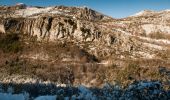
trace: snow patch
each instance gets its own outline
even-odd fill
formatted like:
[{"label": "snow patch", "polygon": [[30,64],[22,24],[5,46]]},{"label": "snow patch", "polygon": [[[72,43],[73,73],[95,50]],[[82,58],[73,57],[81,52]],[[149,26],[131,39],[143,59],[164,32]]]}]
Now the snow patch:
[{"label": "snow patch", "polygon": [[138,36],[138,38],[148,41],[153,43],[154,42],[160,44],[165,44],[170,45],[170,40],[162,39],[153,39],[151,38]]},{"label": "snow patch", "polygon": [[170,27],[169,26],[161,25],[147,24],[141,26],[145,31],[147,35],[151,33],[160,31],[165,33],[169,33],[170,35]]},{"label": "snow patch", "polygon": [[132,36],[131,33],[124,31],[120,29],[113,29],[113,31],[117,31],[123,33],[123,34]]},{"label": "snow patch", "polygon": [[163,11],[170,12],[170,9],[167,9]]},{"label": "snow patch", "polygon": [[155,13],[157,12],[149,10],[144,10],[142,11],[141,11],[133,15],[130,16],[134,17],[132,16],[136,17],[134,16],[138,17],[136,16],[142,16]]},{"label": "snow patch", "polygon": [[23,94],[12,94],[4,93],[0,93],[0,100],[26,100]]},{"label": "snow patch", "polygon": [[160,50],[164,50],[165,49],[161,46],[154,44],[148,43],[144,43],[142,44],[148,47]]},{"label": "snow patch", "polygon": [[[43,81],[37,78],[32,78],[27,76],[21,75],[13,75],[9,76],[2,76],[0,80],[2,84],[3,83],[8,83],[23,84],[28,84],[26,83],[33,84],[39,84],[37,83],[43,84],[47,84],[45,85],[50,84],[56,84],[57,87],[66,87],[66,84],[60,84],[54,83],[50,81],[46,80],[48,81]],[[13,91],[10,89],[9,87],[9,91]]]},{"label": "snow patch", "polygon": [[62,14],[62,12],[58,11],[57,10],[53,11],[54,7],[38,8],[34,7],[28,7],[25,9],[17,10],[16,13],[16,15],[24,17],[28,17],[36,14],[39,14],[44,13],[42,14],[47,13],[58,14]]},{"label": "snow patch", "polygon": [[140,51],[136,52],[137,55],[141,55],[142,57],[143,58],[147,59],[151,59],[155,57],[155,56],[145,52]]},{"label": "snow patch", "polygon": [[34,99],[36,100],[56,100],[56,96],[40,96],[36,98]]}]

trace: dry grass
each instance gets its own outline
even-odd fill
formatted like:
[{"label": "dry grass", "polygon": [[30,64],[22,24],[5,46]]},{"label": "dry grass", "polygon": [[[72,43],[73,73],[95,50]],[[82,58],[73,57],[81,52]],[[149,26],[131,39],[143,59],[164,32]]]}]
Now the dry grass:
[{"label": "dry grass", "polygon": [[149,34],[149,37],[156,39],[165,39],[170,40],[170,34],[166,33],[168,34],[160,32],[155,32],[157,33],[153,33]]},{"label": "dry grass", "polygon": [[18,34],[12,33],[8,34],[3,35],[5,34],[0,34],[0,49],[4,51],[2,52],[11,52],[16,53],[22,50],[22,46],[20,40],[18,39],[20,39]]},{"label": "dry grass", "polygon": [[123,67],[119,67],[113,66],[115,67],[109,67],[107,70],[106,77],[108,82],[111,83],[115,83],[115,82],[122,85],[124,87],[128,86],[129,84],[134,82],[135,81],[145,80],[160,81],[164,83],[168,82],[169,78],[165,72],[160,71],[160,70],[165,64],[165,70],[169,71],[168,64],[165,62],[157,60],[148,60],[150,61],[144,60],[139,60],[137,61],[124,61],[126,62]]}]

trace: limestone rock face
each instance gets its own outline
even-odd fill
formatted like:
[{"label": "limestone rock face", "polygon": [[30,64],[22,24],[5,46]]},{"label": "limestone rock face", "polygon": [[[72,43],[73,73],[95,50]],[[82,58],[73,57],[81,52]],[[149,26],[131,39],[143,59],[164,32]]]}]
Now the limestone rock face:
[{"label": "limestone rock face", "polygon": [[0,7],[0,11],[3,13],[0,16],[2,19],[0,22],[0,32],[2,33],[6,33],[11,32],[27,34],[31,36],[36,36],[38,40],[43,40],[54,41],[57,39],[75,39],[81,41],[93,41],[98,38],[100,37],[101,32],[97,26],[92,22],[102,20],[105,18],[110,18],[106,16],[86,7],[68,7],[64,6],[48,7],[27,7],[27,6],[23,4],[19,4],[15,6],[4,6]]},{"label": "limestone rock face", "polygon": [[77,39],[80,41],[92,41],[98,38],[99,38],[101,32],[98,30],[92,22],[88,22],[84,21],[76,20],[68,18],[65,18],[45,16],[46,17],[31,18],[25,19],[27,18],[15,18],[17,19],[10,18],[4,19],[3,23],[1,23],[0,30],[2,33],[7,32],[11,32],[27,34],[31,36],[35,36],[39,39],[38,40],[48,39],[50,41],[54,41],[57,39],[68,39],[72,38],[73,39]]}]

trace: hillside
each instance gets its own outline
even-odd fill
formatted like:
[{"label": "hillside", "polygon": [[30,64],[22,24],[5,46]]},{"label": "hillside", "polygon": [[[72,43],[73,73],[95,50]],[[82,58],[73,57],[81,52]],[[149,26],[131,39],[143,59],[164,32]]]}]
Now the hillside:
[{"label": "hillside", "polygon": [[145,10],[129,17],[120,19],[115,19],[86,7],[78,7],[56,6],[46,7],[28,6],[24,4],[12,6],[0,6],[0,76],[1,74],[0,82],[4,84],[14,83],[24,85],[28,83],[34,84],[37,83],[47,83],[76,86],[83,85],[90,88],[94,87],[99,88],[103,87],[106,82],[112,85],[118,84],[123,88],[130,88],[129,85],[139,81],[157,81],[162,83],[162,89],[168,90],[170,85],[169,81],[170,77],[170,35],[170,11],[168,10],[158,12]]}]

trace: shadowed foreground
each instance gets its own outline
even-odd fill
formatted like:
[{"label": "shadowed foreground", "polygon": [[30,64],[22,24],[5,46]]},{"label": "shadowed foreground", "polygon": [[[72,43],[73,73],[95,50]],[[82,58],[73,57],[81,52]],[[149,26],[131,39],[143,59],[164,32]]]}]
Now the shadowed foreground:
[{"label": "shadowed foreground", "polygon": [[[156,100],[166,100],[170,99],[170,90],[167,90],[163,89],[162,84],[159,82],[152,82],[146,81],[142,81],[140,82],[135,82],[130,85],[126,88],[124,89],[117,85],[112,86],[114,85],[105,84],[103,88],[89,88],[82,86],[74,87],[65,85],[67,86],[65,87],[57,86],[53,84],[43,84],[39,83],[35,84],[18,84],[8,83],[10,84],[1,83],[1,87],[0,91],[3,93],[14,94],[19,94],[23,96],[25,100],[30,99],[39,98],[43,96],[46,96],[47,98],[51,96],[55,97],[58,100],[70,99],[73,100],[104,100],[102,99],[109,100],[117,99],[124,100],[128,99],[131,100]],[[0,98],[2,98],[2,94],[0,92]],[[12,100],[12,95],[11,98]]]}]

